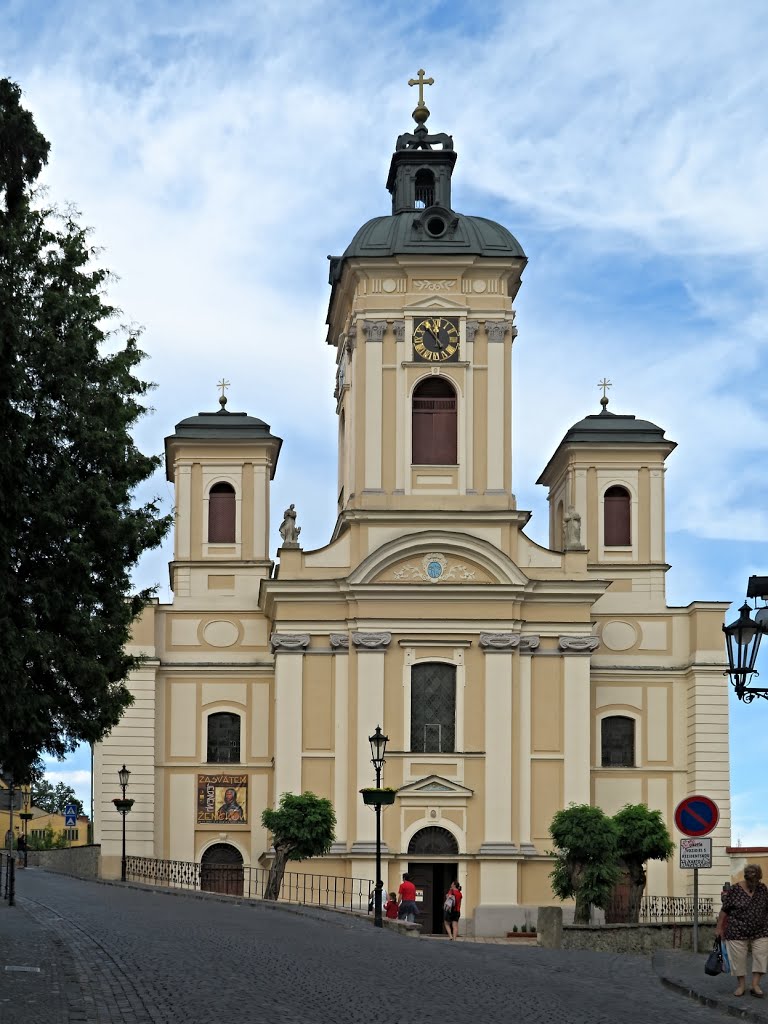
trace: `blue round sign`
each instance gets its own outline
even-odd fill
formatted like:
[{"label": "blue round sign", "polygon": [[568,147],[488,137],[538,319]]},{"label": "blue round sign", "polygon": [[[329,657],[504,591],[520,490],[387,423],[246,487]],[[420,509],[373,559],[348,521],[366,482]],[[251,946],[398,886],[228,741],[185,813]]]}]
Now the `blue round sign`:
[{"label": "blue round sign", "polygon": [[695,795],[686,798],[679,803],[675,811],[674,819],[677,829],[685,835],[693,837],[702,837],[707,835],[715,829],[719,820],[719,809],[716,803],[707,796]]}]

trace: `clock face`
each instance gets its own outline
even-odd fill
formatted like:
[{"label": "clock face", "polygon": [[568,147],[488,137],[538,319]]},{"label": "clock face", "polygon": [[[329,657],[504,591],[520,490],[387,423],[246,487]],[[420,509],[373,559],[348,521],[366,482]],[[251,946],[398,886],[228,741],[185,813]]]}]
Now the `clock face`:
[{"label": "clock face", "polygon": [[417,359],[425,361],[444,361],[457,358],[459,345],[458,323],[455,319],[444,317],[437,316],[423,319],[415,325],[413,337],[414,354]]}]

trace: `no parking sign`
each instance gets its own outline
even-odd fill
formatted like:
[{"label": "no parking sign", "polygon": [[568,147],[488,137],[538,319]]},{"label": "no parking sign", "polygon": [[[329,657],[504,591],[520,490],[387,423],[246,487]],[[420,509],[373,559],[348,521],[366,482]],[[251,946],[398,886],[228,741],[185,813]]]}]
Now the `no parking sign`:
[{"label": "no parking sign", "polygon": [[705,836],[712,832],[718,824],[719,818],[719,809],[716,803],[708,797],[700,795],[694,795],[686,798],[677,805],[674,816],[675,824],[678,830],[685,835],[698,838]]}]

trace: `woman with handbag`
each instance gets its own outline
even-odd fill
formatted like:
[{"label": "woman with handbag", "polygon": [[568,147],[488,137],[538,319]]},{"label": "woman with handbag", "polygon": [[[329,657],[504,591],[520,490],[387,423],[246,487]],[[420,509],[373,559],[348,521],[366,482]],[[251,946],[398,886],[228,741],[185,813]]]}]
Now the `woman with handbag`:
[{"label": "woman with handbag", "polygon": [[768,966],[768,888],[762,881],[762,870],[759,865],[749,864],[744,868],[744,879],[723,893],[722,904],[716,927],[716,936],[726,941],[732,975],[737,977],[737,989],[732,993],[736,996],[743,996],[745,992],[748,948],[752,946],[752,978],[750,994],[761,999],[764,995],[759,983]]}]

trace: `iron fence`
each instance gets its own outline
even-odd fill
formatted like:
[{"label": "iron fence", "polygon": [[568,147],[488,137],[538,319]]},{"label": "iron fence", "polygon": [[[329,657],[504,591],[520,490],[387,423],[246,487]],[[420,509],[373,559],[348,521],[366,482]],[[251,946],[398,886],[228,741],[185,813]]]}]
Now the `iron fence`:
[{"label": "iron fence", "polygon": [[[212,892],[247,898],[263,898],[267,886],[269,870],[228,863],[202,863],[129,856],[126,859],[126,878],[130,880],[152,885]],[[367,910],[374,884],[368,879],[322,874],[309,874],[287,871],[283,876],[279,896],[281,901],[347,910]]]},{"label": "iron fence", "polygon": [[10,907],[15,905],[15,861],[13,852],[4,851],[0,851],[0,890],[3,899],[8,901]]},{"label": "iron fence", "polygon": [[[641,897],[638,919],[639,923],[684,923],[693,921],[694,901],[693,897],[664,896],[648,896]],[[630,923],[630,907],[628,897],[622,893],[622,896],[612,898],[604,909],[606,923]],[[714,921],[716,914],[713,897],[698,897],[698,915],[700,923]]]}]

